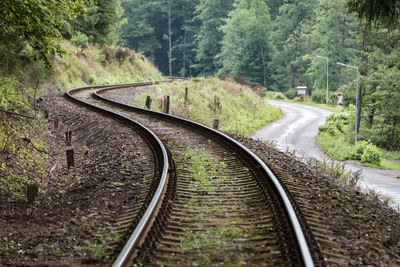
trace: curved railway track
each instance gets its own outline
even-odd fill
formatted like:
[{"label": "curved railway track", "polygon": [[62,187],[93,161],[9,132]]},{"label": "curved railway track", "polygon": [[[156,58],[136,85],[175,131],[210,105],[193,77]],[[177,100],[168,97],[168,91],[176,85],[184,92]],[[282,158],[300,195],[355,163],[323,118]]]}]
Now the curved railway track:
[{"label": "curved railway track", "polygon": [[[177,266],[221,264],[234,265],[277,265],[314,266],[313,258],[321,259],[319,247],[306,245],[314,243],[314,238],[308,233],[304,236],[301,226],[306,224],[302,218],[298,219],[295,210],[276,177],[262,161],[250,151],[231,138],[202,125],[172,116],[125,105],[111,99],[118,95],[118,90],[142,86],[148,86],[152,83],[137,83],[124,85],[80,88],[68,91],[67,95],[75,101],[129,123],[138,130],[149,145],[153,147],[155,176],[139,211],[120,220],[132,220],[131,227],[137,226],[113,266],[124,266],[133,264]],[[169,157],[163,149],[163,142],[167,148]],[[170,162],[168,178],[165,170]]]}]

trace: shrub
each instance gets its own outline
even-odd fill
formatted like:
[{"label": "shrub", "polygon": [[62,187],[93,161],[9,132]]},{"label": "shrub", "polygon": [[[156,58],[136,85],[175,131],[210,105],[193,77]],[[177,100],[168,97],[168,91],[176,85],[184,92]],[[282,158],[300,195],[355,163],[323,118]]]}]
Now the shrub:
[{"label": "shrub", "polygon": [[326,91],[322,90],[316,90],[312,92],[311,98],[313,102],[318,103],[325,103],[326,101]]},{"label": "shrub", "polygon": [[96,80],[96,77],[94,75],[90,75],[88,79],[89,84],[94,84]]},{"label": "shrub", "polygon": [[288,90],[284,93],[287,98],[290,99],[294,99],[297,95],[297,91],[294,89],[290,89]]},{"label": "shrub", "polygon": [[364,152],[361,157],[361,162],[364,163],[369,163],[373,164],[380,165],[381,161],[382,153],[376,146],[372,144],[368,144],[365,148]]},{"label": "shrub", "polygon": [[88,46],[88,41],[89,41],[88,37],[84,34],[80,32],[77,32],[76,34],[72,36],[71,41],[74,45],[83,48],[87,48]]},{"label": "shrub", "polygon": [[285,95],[281,92],[269,91],[267,91],[265,95],[268,98],[276,100],[283,100],[287,99]]},{"label": "shrub", "polygon": [[344,124],[342,120],[337,120],[336,119],[335,124],[336,129],[342,133],[344,133]]},{"label": "shrub", "polygon": [[335,122],[331,120],[327,120],[326,124],[319,127],[319,132],[324,132],[328,133],[332,136],[336,136],[337,134],[337,129],[336,124]]},{"label": "shrub", "polygon": [[359,141],[357,142],[356,143],[353,152],[350,156],[351,159],[357,160],[361,160],[362,155],[363,155],[365,150],[368,145],[370,145],[370,141]]}]

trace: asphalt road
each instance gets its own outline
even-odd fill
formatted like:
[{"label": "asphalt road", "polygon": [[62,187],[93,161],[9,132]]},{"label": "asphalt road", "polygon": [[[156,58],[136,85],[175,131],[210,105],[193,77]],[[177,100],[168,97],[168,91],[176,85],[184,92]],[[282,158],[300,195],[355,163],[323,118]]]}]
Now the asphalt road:
[{"label": "asphalt road", "polygon": [[[251,138],[276,142],[275,143],[278,149],[284,152],[295,152],[297,157],[314,158],[321,160],[328,157],[319,148],[316,142],[318,131],[318,127],[325,123],[325,117],[332,113],[316,107],[287,102],[268,100],[270,104],[282,109],[284,115],[281,119],[274,122],[254,133]],[[396,171],[382,170],[359,166],[357,162],[347,161],[346,168],[352,170],[362,170],[363,176],[363,180],[360,185],[365,189],[372,189],[386,197],[390,198],[394,207],[400,206],[400,179],[396,178],[400,171]]]}]

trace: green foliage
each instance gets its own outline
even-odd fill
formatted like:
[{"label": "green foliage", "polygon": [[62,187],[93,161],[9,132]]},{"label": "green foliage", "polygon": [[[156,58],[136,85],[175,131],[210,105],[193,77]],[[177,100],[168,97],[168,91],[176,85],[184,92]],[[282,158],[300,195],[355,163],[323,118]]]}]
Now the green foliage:
[{"label": "green foliage", "polygon": [[[97,45],[90,44],[85,50],[86,57],[82,56],[80,52],[81,49],[72,45],[69,41],[63,41],[62,44],[67,50],[69,54],[63,57],[56,57],[55,72],[51,78],[53,83],[59,88],[64,90],[89,84],[108,84],[125,83],[147,80],[161,80],[162,77],[158,70],[143,56],[129,49],[120,50],[123,48],[115,47],[105,47],[101,48]],[[109,61],[106,60],[105,51],[106,49],[109,56]]]},{"label": "green foliage", "polygon": [[[213,155],[206,152],[202,150],[197,149],[193,150],[187,150],[182,154],[183,158],[186,162],[190,162],[186,170],[190,171],[189,172],[189,177],[193,178],[189,188],[192,190],[209,191],[215,190],[215,187],[211,183],[218,183],[222,182],[227,178],[225,172],[226,166],[224,162],[219,162],[214,159]],[[216,180],[215,177],[219,177],[219,180]]]},{"label": "green foliage", "polygon": [[319,127],[318,143],[324,152],[339,160],[345,160],[349,159],[356,160],[361,160],[362,163],[368,163],[376,166],[380,166],[382,159],[382,152],[370,141],[359,141],[354,145],[348,144],[345,140],[345,135],[348,130],[350,116],[347,110],[337,115],[333,114],[327,117],[325,125]]},{"label": "green foliage", "polygon": [[361,160],[362,163],[369,163],[374,164],[379,166],[381,162],[382,154],[382,152],[373,144],[369,141],[360,141],[355,144],[353,153],[349,156],[350,159]]},{"label": "green foliage", "polygon": [[363,155],[365,150],[367,149],[365,148],[371,144],[370,141],[358,141],[355,145],[353,154],[349,157],[351,157],[351,159],[361,160],[362,155]]},{"label": "green foliage", "polygon": [[123,0],[122,5],[125,10],[125,18],[129,22],[122,27],[120,32],[122,37],[118,44],[127,46],[145,54],[163,73],[169,73],[169,36],[168,19],[170,14],[171,20],[171,28],[172,36],[171,41],[172,49],[172,53],[171,57],[173,62],[172,70],[173,76],[192,76],[194,71],[195,51],[195,39],[197,34],[199,37],[199,23],[195,17],[196,5],[201,2],[198,0],[193,1],[181,0],[170,1],[168,0],[151,0],[147,1],[141,0]]},{"label": "green foliage", "polygon": [[60,31],[67,27],[68,22],[84,11],[84,1],[80,0],[67,0],[63,1],[49,0],[36,0],[24,1],[4,0],[0,2],[0,36],[6,49],[10,50],[15,53],[19,53],[24,49],[24,45],[27,44],[36,52],[37,56],[44,60],[47,66],[51,66],[49,55],[65,52],[57,42],[61,35]]},{"label": "green foliage", "polygon": [[313,102],[318,103],[326,103],[326,91],[322,90],[314,90],[312,93],[311,98]]},{"label": "green foliage", "polygon": [[326,118],[326,123],[323,125],[319,127],[319,132],[325,132],[329,134],[334,137],[344,133],[346,131],[346,127],[345,126],[349,124],[349,116],[347,112],[343,112],[338,115],[332,114],[327,117]]},{"label": "green foliage", "polygon": [[399,11],[399,7],[397,1],[393,0],[382,0],[378,1],[370,0],[347,0],[347,6],[349,11],[352,12],[357,13],[359,17],[365,19],[370,23],[378,23],[382,24],[386,26],[392,25],[398,17]]},{"label": "green foliage", "polygon": [[382,152],[374,145],[372,143],[365,148],[364,152],[361,157],[361,162],[364,163],[368,163],[375,164],[379,166],[381,163]]},{"label": "green foliage", "polygon": [[196,62],[195,68],[199,69],[202,75],[211,75],[217,73],[220,67],[220,63],[216,56],[221,53],[221,42],[224,35],[220,30],[220,27],[224,25],[224,21],[228,17],[228,13],[232,10],[234,0],[207,0],[205,1],[199,1],[199,2],[196,8],[197,18],[200,22],[198,33],[196,39]]},{"label": "green foliage", "polygon": [[[19,84],[14,77],[0,79],[0,118],[0,178],[0,194],[7,196],[9,200],[24,199],[27,184],[35,183],[39,183],[46,173],[45,168],[46,150],[46,146],[41,135],[41,131],[42,123],[38,120],[32,120],[27,124],[24,117],[13,114],[22,114],[28,111],[28,106],[23,97],[20,90],[18,90]],[[5,110],[11,113],[4,113]],[[30,177],[32,173],[35,177]]]},{"label": "green foliage", "polygon": [[[153,89],[149,92],[144,92],[140,95],[135,96],[133,103],[143,108],[147,94],[151,96],[153,100],[152,105],[152,110],[161,111],[163,99],[162,95],[171,95],[171,104],[170,109],[172,114],[193,120],[212,127],[214,119],[219,119],[221,130],[246,136],[251,134],[262,127],[282,116],[282,112],[277,108],[266,104],[263,98],[257,95],[251,88],[227,81],[222,81],[215,78],[208,78],[201,81],[194,82],[188,81],[169,84],[161,84]],[[185,86],[189,88],[189,100],[186,107],[184,101]],[[157,87],[162,89],[161,95],[157,94]]]},{"label": "green foliage", "polygon": [[266,86],[268,70],[268,64],[270,57],[270,38],[272,27],[268,6],[261,0],[254,0],[250,1],[239,1],[235,9],[230,13],[225,25],[220,28],[224,34],[221,51],[219,57],[222,63],[221,73],[243,76],[248,78],[250,85],[261,84]]},{"label": "green foliage", "polygon": [[12,77],[0,78],[0,108],[3,110],[14,112],[12,111],[18,111],[22,109],[25,109],[27,105],[23,98],[22,93],[19,89],[20,85],[16,78],[11,76]]},{"label": "green foliage", "polygon": [[72,24],[73,28],[77,31],[85,34],[90,42],[94,42],[103,45],[111,45],[116,43],[118,39],[118,31],[125,22],[127,21],[122,18],[123,12],[120,0],[99,0],[101,1],[88,2],[86,6],[87,12],[78,16]]},{"label": "green foliage", "polygon": [[[309,50],[310,64],[307,68],[307,73],[313,82],[312,89],[320,88],[326,88],[326,60],[315,57],[318,56],[323,56],[329,59],[329,87],[330,91],[337,91],[344,79],[343,75],[340,71],[340,67],[335,62],[348,62],[359,56],[359,22],[355,16],[346,12],[345,4],[345,0],[321,0],[315,8],[315,16],[311,34],[311,52]],[[326,99],[326,90],[325,97]]]},{"label": "green foliage", "polygon": [[279,100],[285,100],[288,98],[281,92],[267,91],[265,97],[270,99]]},{"label": "green foliage", "polygon": [[295,99],[297,96],[297,90],[293,89],[290,89],[288,90],[284,93],[287,98],[290,99]]},{"label": "green foliage", "polygon": [[88,47],[88,43],[89,39],[86,35],[80,32],[77,32],[76,34],[72,36],[71,41],[74,45],[82,48],[86,48]]}]

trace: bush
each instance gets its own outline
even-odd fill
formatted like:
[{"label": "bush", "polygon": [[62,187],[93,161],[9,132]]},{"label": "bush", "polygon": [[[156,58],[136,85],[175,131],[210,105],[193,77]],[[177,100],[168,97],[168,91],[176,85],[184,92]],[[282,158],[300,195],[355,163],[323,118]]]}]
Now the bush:
[{"label": "bush", "polygon": [[359,141],[357,142],[356,143],[353,152],[350,157],[355,160],[361,160],[363,154],[366,149],[366,147],[370,145],[370,141]]},{"label": "bush", "polygon": [[287,99],[285,95],[281,92],[269,91],[267,91],[265,95],[268,98],[276,100],[285,100]]},{"label": "bush", "polygon": [[94,75],[90,75],[88,79],[89,84],[94,84],[96,81],[96,77]]},{"label": "bush", "polygon": [[294,89],[290,89],[288,90],[284,93],[287,98],[290,99],[294,99],[297,95],[297,91]]},{"label": "bush", "polygon": [[361,157],[361,162],[364,163],[368,163],[375,164],[379,166],[381,162],[382,153],[375,145],[371,144],[370,143],[367,147],[366,145],[364,152]]},{"label": "bush", "polygon": [[314,91],[313,91],[311,96],[311,100],[316,103],[325,103],[326,101],[326,91],[322,90],[316,90]]},{"label": "bush", "polygon": [[332,136],[336,136],[337,134],[337,129],[336,124],[335,122],[331,120],[327,120],[326,124],[319,127],[319,132],[324,132],[328,133]]},{"label": "bush", "polygon": [[382,156],[382,152],[373,144],[369,141],[360,141],[355,144],[354,150],[350,156],[351,159],[359,160],[363,163],[369,163],[373,164],[380,165]]},{"label": "bush", "polygon": [[89,41],[88,37],[84,34],[80,32],[77,32],[76,34],[72,36],[71,41],[74,45],[83,48],[87,48],[88,46],[88,41]]}]

